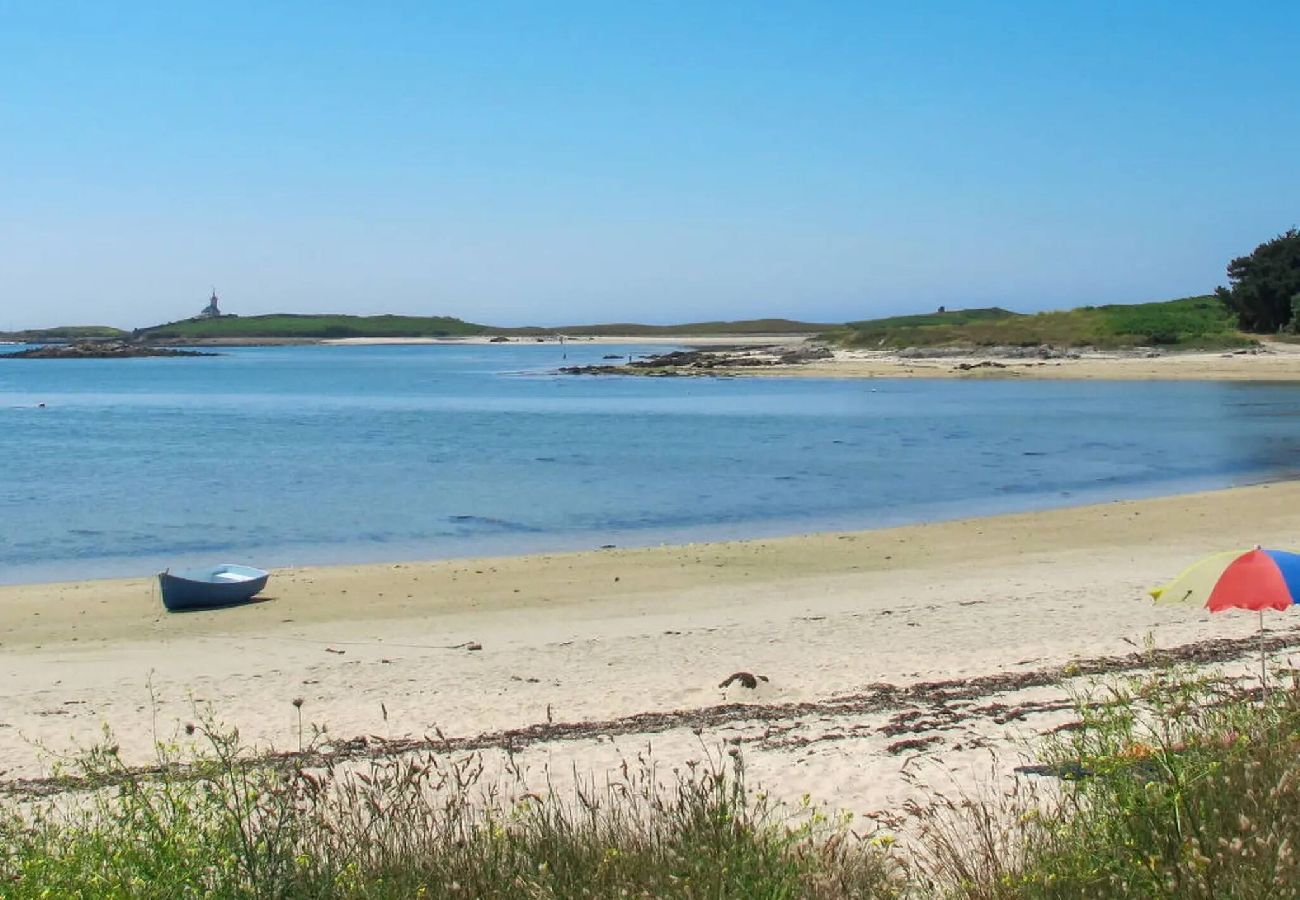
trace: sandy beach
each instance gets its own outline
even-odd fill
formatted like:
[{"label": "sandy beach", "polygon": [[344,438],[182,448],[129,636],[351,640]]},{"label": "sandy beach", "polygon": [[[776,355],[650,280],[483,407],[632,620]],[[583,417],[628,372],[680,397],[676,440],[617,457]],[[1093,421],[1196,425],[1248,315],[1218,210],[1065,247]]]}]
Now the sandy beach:
[{"label": "sandy beach", "polygon": [[[1218,381],[1300,381],[1300,343],[1264,339],[1256,349],[1228,351],[1084,351],[1052,358],[1012,358],[995,352],[926,356],[903,352],[835,348],[832,358],[791,365],[735,366],[718,365],[701,374],[712,376],[840,378],[856,379],[893,378],[1096,380],[1120,381],[1187,380]],[[635,344],[704,349],[726,347],[790,349],[811,345],[807,335],[699,335],[670,337],[596,336],[569,338],[572,342],[606,345]],[[351,338],[322,341],[327,344],[364,346],[381,345],[491,344],[491,338],[479,336],[464,338]],[[513,343],[532,343],[535,338],[510,338]],[[554,343],[557,337],[547,337],[541,342]]]},{"label": "sandy beach", "polygon": [[773,375],[782,374],[807,377],[1021,379],[1145,381],[1151,380],[1258,381],[1300,381],[1300,344],[1265,342],[1258,351],[1150,353],[1081,353],[1078,358],[1034,359],[1001,359],[975,355],[939,358],[908,358],[894,353],[863,351],[837,351],[835,359],[798,366],[753,370],[745,374]]},{"label": "sandy beach", "polygon": [[[721,362],[706,369],[677,368],[679,374],[716,376],[832,378],[859,379],[892,378],[1009,380],[1206,381],[1300,381],[1300,344],[1265,339],[1258,348],[1230,351],[1188,351],[1166,352],[1151,350],[1050,352],[1046,358],[994,349],[985,352],[834,349],[831,357],[792,364],[730,365]],[[788,344],[766,353],[749,341],[750,349],[727,356],[758,355],[774,360]]]},{"label": "sandy beach", "polygon": [[[1300,544],[1300,483],[1278,483],[1208,493],[854,533],[510,558],[282,570],[275,573],[264,602],[219,612],[163,613],[152,579],[0,587],[0,640],[6,668],[0,717],[0,781],[7,790],[47,774],[61,753],[97,740],[107,724],[128,758],[147,762],[154,739],[171,739],[205,711],[263,749],[297,749],[297,697],[306,722],[326,725],[333,741],[354,753],[383,752],[383,741],[419,742],[439,731],[457,748],[495,753],[510,745],[529,766],[600,773],[649,744],[662,765],[677,765],[725,742],[741,746],[757,783],[791,801],[805,794],[888,824],[906,800],[1008,776],[1033,736],[1065,720],[1065,693],[1074,672],[1128,671],[1146,664],[1133,654],[1146,643],[1248,670],[1255,651],[1255,617],[1152,604],[1143,592],[1208,552],[1241,546]],[[1300,621],[1272,615],[1269,633],[1279,659],[1300,643]],[[767,677],[754,689],[718,684],[741,671]]]}]

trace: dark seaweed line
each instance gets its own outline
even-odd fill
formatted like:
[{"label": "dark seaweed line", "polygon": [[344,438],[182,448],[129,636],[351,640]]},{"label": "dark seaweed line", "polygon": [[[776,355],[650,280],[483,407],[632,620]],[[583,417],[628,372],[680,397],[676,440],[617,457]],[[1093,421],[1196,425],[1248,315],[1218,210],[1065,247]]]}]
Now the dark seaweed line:
[{"label": "dark seaweed line", "polygon": [[[429,751],[449,753],[489,750],[519,751],[535,744],[631,735],[647,735],[682,729],[703,730],[733,723],[772,723],[803,716],[851,716],[926,707],[954,718],[947,705],[1035,687],[1048,686],[1083,677],[1136,672],[1180,664],[1206,665],[1232,661],[1259,653],[1300,648],[1300,628],[1294,627],[1266,638],[1212,639],[1168,648],[1077,660],[1070,663],[1026,672],[992,674],[974,678],[920,682],[904,686],[878,682],[860,692],[824,700],[774,704],[732,703],[692,709],[641,713],[609,720],[537,724],[461,737],[430,736],[396,739],[364,735],[303,751],[271,752],[246,758],[242,765],[308,768]],[[64,776],[0,780],[0,795],[35,797],[102,788],[135,778],[202,777],[199,768],[186,764],[134,766],[105,779]],[[913,731],[892,723],[875,730],[886,736]]]}]

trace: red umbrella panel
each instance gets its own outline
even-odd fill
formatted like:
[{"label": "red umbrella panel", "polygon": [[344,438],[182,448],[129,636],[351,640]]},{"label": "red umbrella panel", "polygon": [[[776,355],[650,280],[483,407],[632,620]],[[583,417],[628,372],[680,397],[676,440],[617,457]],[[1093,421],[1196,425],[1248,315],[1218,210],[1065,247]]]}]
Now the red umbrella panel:
[{"label": "red umbrella panel", "polygon": [[1202,606],[1213,612],[1234,609],[1257,611],[1272,609],[1283,611],[1300,602],[1300,553],[1281,550],[1256,548],[1214,555],[1195,564],[1168,584],[1150,592],[1158,602],[1181,603]]}]

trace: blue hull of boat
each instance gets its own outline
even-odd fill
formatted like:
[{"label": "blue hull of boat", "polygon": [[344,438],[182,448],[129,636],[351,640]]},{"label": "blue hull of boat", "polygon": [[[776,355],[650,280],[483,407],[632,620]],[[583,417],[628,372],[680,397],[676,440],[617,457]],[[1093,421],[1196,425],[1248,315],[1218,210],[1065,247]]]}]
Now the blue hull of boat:
[{"label": "blue hull of boat", "polygon": [[163,572],[158,575],[163,602],[166,608],[173,611],[222,607],[247,602],[264,588],[269,578],[269,573],[248,567],[224,565],[209,569],[178,573]]}]

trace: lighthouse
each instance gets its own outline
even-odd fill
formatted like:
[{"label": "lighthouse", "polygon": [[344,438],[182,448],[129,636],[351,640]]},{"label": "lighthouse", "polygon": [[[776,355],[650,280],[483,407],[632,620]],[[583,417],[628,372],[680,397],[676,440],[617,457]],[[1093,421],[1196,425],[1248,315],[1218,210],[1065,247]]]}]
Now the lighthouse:
[{"label": "lighthouse", "polygon": [[222,315],[218,307],[218,298],[214,287],[207,306],[198,314],[198,318],[216,318]]}]

